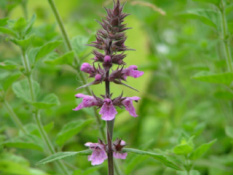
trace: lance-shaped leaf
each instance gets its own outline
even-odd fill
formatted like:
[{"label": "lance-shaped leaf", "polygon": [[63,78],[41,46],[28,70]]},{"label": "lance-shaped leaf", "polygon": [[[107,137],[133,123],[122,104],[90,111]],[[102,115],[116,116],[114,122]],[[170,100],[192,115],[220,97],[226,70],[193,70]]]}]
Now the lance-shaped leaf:
[{"label": "lance-shaped leaf", "polygon": [[136,149],[130,148],[124,148],[123,151],[130,153],[134,153],[143,155],[147,155],[157,160],[162,163],[166,166],[176,170],[181,170],[181,168],[177,165],[168,159],[167,156],[160,154],[159,154],[152,152],[144,151]]},{"label": "lance-shaped leaf", "polygon": [[194,79],[206,82],[220,84],[230,85],[232,83],[233,79],[233,73],[228,72],[224,73],[215,74],[208,72],[200,72],[198,73],[192,77]]},{"label": "lance-shaped leaf", "polygon": [[217,139],[213,140],[207,143],[201,145],[191,153],[190,158],[190,159],[195,160],[199,158],[205,154],[209,149],[217,140],[215,140]]},{"label": "lance-shaped leaf", "polygon": [[17,137],[10,140],[2,143],[4,146],[8,147],[12,147],[26,149],[30,149],[34,150],[43,151],[43,146],[39,143],[42,143],[42,140],[38,137],[34,135],[25,135],[21,137]]},{"label": "lance-shaped leaf", "polygon": [[50,163],[51,162],[62,159],[72,156],[79,155],[87,155],[91,154],[92,151],[89,149],[87,150],[85,150],[77,152],[59,152],[52,155],[44,159],[40,160],[37,164],[37,165],[42,164]]},{"label": "lance-shaped leaf", "polygon": [[63,42],[60,41],[54,41],[50,42],[46,44],[41,47],[40,48],[37,53],[35,59],[36,61],[41,58],[45,56],[55,49],[57,47]]},{"label": "lance-shaped leaf", "polygon": [[80,120],[76,121],[73,121],[65,125],[62,129],[58,134],[56,139],[56,143],[61,146],[69,139],[80,132],[83,128],[87,126],[91,123],[92,123],[93,120],[89,120],[83,121],[84,120]]},{"label": "lance-shaped leaf", "polygon": [[61,65],[65,64],[72,65],[72,64],[74,57],[74,53],[72,50],[71,52],[67,52],[67,53],[57,58],[53,59],[49,59],[44,61],[45,63],[55,65]]}]

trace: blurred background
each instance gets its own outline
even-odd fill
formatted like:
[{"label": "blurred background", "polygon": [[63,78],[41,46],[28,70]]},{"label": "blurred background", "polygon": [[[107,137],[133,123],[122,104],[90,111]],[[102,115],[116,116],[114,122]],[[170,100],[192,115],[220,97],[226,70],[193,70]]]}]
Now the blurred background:
[{"label": "blurred background", "polygon": [[[143,0],[139,1],[133,0],[128,0],[123,11],[130,14],[125,21],[128,27],[133,27],[127,33],[126,45],[137,51],[128,51],[125,60],[128,65],[137,65],[139,69],[145,72],[144,76],[137,79],[129,78],[128,84],[139,90],[139,92],[117,85],[111,85],[112,96],[118,96],[123,91],[125,96],[138,96],[142,98],[135,106],[139,116],[135,118],[129,116],[128,112],[118,109],[118,114],[116,118],[114,132],[114,139],[121,138],[127,142],[127,147],[155,151],[169,155],[181,165],[188,161],[184,155],[175,154],[173,149],[184,141],[190,144],[193,149],[205,143],[217,139],[204,156],[192,161],[193,174],[198,173],[202,175],[233,175],[232,133],[225,134],[226,126],[232,126],[233,122],[232,99],[233,95],[231,86],[227,86],[220,84],[212,84],[194,79],[197,73],[204,71],[216,73],[221,73],[227,70],[222,40],[220,15],[215,5],[195,0]],[[55,146],[57,135],[65,124],[79,120],[93,119],[92,111],[87,109],[76,112],[71,110],[80,102],[73,97],[77,93],[85,93],[84,90],[75,91],[80,85],[76,70],[66,65],[55,65],[45,63],[56,55],[61,55],[65,53],[66,48],[65,44],[61,44],[55,51],[35,64],[33,74],[36,80],[40,82],[41,90],[45,93],[54,93],[59,97],[60,105],[55,107],[44,109],[41,114],[44,125],[49,125],[53,126],[48,134]],[[54,0],[57,7],[76,53],[83,62],[90,62],[92,48],[85,45],[95,40],[95,34],[100,27],[96,20],[100,20],[105,17],[106,13],[103,7],[111,8],[113,4],[111,0],[90,0],[86,1],[76,0]],[[0,0],[0,17],[15,20],[21,17],[31,18],[33,14],[37,16],[31,32],[35,35],[32,46],[38,47],[49,41],[63,39],[50,6],[46,0],[37,1],[33,0],[26,1],[20,0]],[[3,161],[11,161],[15,164],[7,164],[9,169],[16,167],[24,171],[25,167],[34,175],[56,174],[52,164],[36,166],[36,162],[46,157],[45,153],[35,150],[16,148],[2,145],[0,150],[1,154],[0,161],[0,173],[3,168]],[[152,158],[130,154],[126,160],[118,162],[124,174],[140,175],[144,174],[157,175],[165,175],[184,174],[187,172],[177,172],[165,166]],[[100,136],[95,119],[93,122],[84,128],[61,147],[56,146],[58,151],[79,151],[85,149],[84,143],[90,141],[95,143]],[[6,98],[25,126],[30,127],[34,121],[30,112],[30,106],[15,96],[10,87],[6,94]],[[90,175],[106,174],[107,162],[100,166],[92,167],[85,156],[76,156],[65,159],[76,171],[76,175],[88,169]],[[20,51],[6,36],[0,35],[0,65],[6,60],[21,64]],[[20,134],[9,116],[8,112],[0,102],[0,122],[1,142]],[[229,30],[230,45],[232,48],[233,14],[233,2],[225,1],[228,7],[226,13]],[[99,85],[90,87],[97,95],[103,94],[105,85]],[[0,69],[0,76],[2,80],[13,72]]]}]

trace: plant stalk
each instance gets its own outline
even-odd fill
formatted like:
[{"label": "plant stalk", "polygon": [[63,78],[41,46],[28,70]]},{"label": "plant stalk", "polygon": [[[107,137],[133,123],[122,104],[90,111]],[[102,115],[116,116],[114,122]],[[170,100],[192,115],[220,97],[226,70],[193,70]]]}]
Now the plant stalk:
[{"label": "plant stalk", "polygon": [[[54,148],[42,124],[40,117],[39,111],[37,110],[35,110],[34,117],[41,136],[44,141],[44,142],[47,147],[49,151],[49,154],[54,154],[56,153]],[[29,61],[27,55],[23,49],[22,52],[22,60],[25,70],[27,78],[29,84],[29,88],[31,96],[32,101],[35,102],[35,94],[33,90],[33,85],[32,80],[31,69]],[[59,160],[56,162],[61,169],[64,175],[69,175],[69,173],[62,161]]]},{"label": "plant stalk", "polygon": [[11,118],[14,122],[17,127],[25,134],[28,134],[26,130],[24,129],[23,125],[18,117],[15,113],[12,108],[6,100],[4,100],[4,105],[8,111],[9,114]]},{"label": "plant stalk", "polygon": [[[60,15],[55,4],[53,0],[48,0],[48,2],[52,10],[58,24],[61,32],[64,39],[64,41],[69,51],[73,51],[73,49],[70,40],[66,31]],[[94,108],[94,113],[96,120],[101,136],[104,141],[106,141],[106,138],[104,128],[103,129],[102,124],[96,108]],[[75,67],[77,68],[77,72],[78,76],[83,83],[83,84],[87,84],[87,80],[86,79],[82,72],[79,71],[80,63],[79,59],[76,54],[74,57],[74,59]],[[85,89],[88,94],[91,95],[91,92],[89,88],[87,86]]]},{"label": "plant stalk", "polygon": [[225,52],[226,60],[228,67],[228,71],[233,73],[233,70],[232,61],[230,47],[229,42],[230,44],[229,38],[228,27],[226,18],[225,7],[223,0],[221,0],[221,5],[220,9],[221,15],[222,31],[223,43]]}]

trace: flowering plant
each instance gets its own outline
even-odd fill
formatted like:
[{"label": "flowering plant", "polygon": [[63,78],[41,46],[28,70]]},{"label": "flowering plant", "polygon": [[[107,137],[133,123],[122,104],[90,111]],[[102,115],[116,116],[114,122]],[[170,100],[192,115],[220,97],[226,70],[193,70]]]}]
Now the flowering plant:
[{"label": "flowering plant", "polygon": [[[112,144],[112,135],[114,120],[117,113],[116,107],[125,108],[132,117],[138,117],[132,102],[136,102],[141,98],[137,97],[123,97],[123,93],[116,98],[112,98],[112,94],[110,92],[110,83],[114,83],[131,87],[122,82],[126,81],[129,76],[132,77],[137,78],[143,75],[143,72],[138,70],[136,65],[132,65],[126,68],[125,67],[126,65],[124,61],[126,55],[124,52],[128,50],[133,50],[124,45],[126,38],[125,31],[128,29],[124,23],[124,18],[129,15],[122,12],[123,8],[120,4],[120,0],[117,0],[113,9],[106,9],[107,13],[107,17],[98,23],[103,27],[97,32],[96,39],[91,45],[96,49],[93,52],[94,56],[92,65],[88,63],[83,63],[80,70],[90,75],[89,76],[90,78],[94,78],[94,81],[83,86],[78,89],[92,85],[96,85],[105,82],[105,93],[102,98],[98,97],[93,93],[92,95],[76,94],[76,98],[82,98],[82,102],[73,110],[77,111],[83,108],[95,106],[100,108],[99,114],[101,115],[102,120],[107,121],[107,145],[105,145],[101,139],[98,143],[91,143],[89,142],[84,145],[88,146],[94,152],[89,156],[88,160],[92,162],[92,165],[97,165],[103,163],[104,159],[108,159],[109,169],[109,174],[113,174],[113,157],[121,159],[126,159],[127,153],[120,152],[126,144],[124,140],[118,139]],[[117,68],[114,70],[112,65],[117,65]]]}]

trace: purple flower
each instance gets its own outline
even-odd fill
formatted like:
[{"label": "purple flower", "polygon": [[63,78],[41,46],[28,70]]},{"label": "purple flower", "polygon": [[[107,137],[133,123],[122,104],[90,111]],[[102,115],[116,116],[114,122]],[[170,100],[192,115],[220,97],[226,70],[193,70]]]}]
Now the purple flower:
[{"label": "purple flower", "polygon": [[85,95],[80,93],[75,95],[77,98],[81,98],[84,100],[74,109],[72,110],[76,111],[79,110],[83,108],[94,106],[100,106],[101,104],[101,99],[93,96]]},{"label": "purple flower", "polygon": [[113,151],[113,156],[118,159],[126,159],[127,155],[127,153],[123,153],[122,150],[123,147],[126,146],[126,142],[125,141],[120,139],[115,139],[117,140],[113,143],[113,147],[114,153]]},{"label": "purple flower", "polygon": [[136,78],[137,78],[143,75],[145,73],[142,71],[138,71],[137,66],[136,65],[132,65],[127,68],[122,70],[122,73],[124,73],[124,79],[126,80],[128,76],[130,76]]},{"label": "purple flower", "polygon": [[129,113],[131,116],[136,117],[138,116],[136,113],[135,109],[133,105],[133,101],[137,101],[136,102],[141,98],[135,96],[133,97],[126,97],[122,102],[122,103],[125,107],[125,108]]},{"label": "purple flower", "polygon": [[92,66],[88,63],[83,63],[81,66],[80,70],[86,73],[90,74],[94,72],[95,71],[93,67],[94,66]]},{"label": "purple flower", "polygon": [[107,54],[104,58],[104,62],[108,63],[111,62],[111,57],[108,55]]},{"label": "purple flower", "polygon": [[102,119],[107,121],[112,120],[114,119],[116,114],[117,114],[117,112],[113,104],[111,99],[107,98],[105,98],[104,101],[103,105],[99,113],[100,114],[102,115]]},{"label": "purple flower", "polygon": [[105,159],[106,160],[107,159],[107,155],[105,149],[105,145],[102,143],[94,143],[88,142],[84,145],[88,147],[93,151],[92,154],[88,156],[88,161],[91,161],[91,164],[94,165],[98,165],[103,163]]}]

